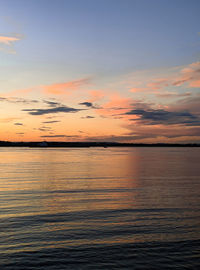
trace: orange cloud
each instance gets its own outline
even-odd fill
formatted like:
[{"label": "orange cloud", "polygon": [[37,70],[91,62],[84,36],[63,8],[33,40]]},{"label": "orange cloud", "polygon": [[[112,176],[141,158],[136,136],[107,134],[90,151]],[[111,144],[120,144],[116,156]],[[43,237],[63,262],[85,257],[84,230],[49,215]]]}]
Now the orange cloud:
[{"label": "orange cloud", "polygon": [[107,117],[114,117],[120,114],[122,114],[128,111],[131,107],[131,102],[133,102],[134,101],[130,98],[126,98],[122,97],[117,93],[110,96],[110,100],[105,104],[102,107],[102,108],[96,110],[97,113],[102,116]]},{"label": "orange cloud", "polygon": [[21,40],[21,35],[16,35],[18,36],[0,36],[0,50],[6,52],[6,53],[10,53],[12,54],[16,53],[14,49],[13,48],[13,44],[17,41]]},{"label": "orange cloud", "polygon": [[131,88],[129,91],[133,93],[142,92],[149,90],[150,89],[146,88],[134,87],[135,88]]},{"label": "orange cloud", "polygon": [[20,119],[15,117],[10,117],[8,118],[2,118],[0,119],[0,123],[6,123],[14,121]]},{"label": "orange cloud", "polygon": [[147,87],[153,90],[158,90],[162,88],[167,87],[169,84],[169,80],[165,78],[158,78],[160,79],[156,79],[152,82],[147,84]]},{"label": "orange cloud", "polygon": [[[184,85],[182,84],[187,84],[184,86],[188,87],[192,87],[196,88],[200,87],[200,62],[196,62],[189,65],[184,68],[180,69],[178,73],[170,75],[165,76],[167,77],[157,78],[152,79],[148,82],[147,82],[145,87],[134,87],[129,90],[129,92],[136,93],[141,92],[148,91],[152,93],[156,92],[167,87],[176,87]],[[139,82],[137,83],[142,83],[140,82]]]},{"label": "orange cloud", "polygon": [[31,89],[27,89],[15,90],[5,94],[2,94],[2,96],[7,97],[11,97],[21,95],[25,96],[24,95],[28,94],[34,90],[30,88]]},{"label": "orange cloud", "polygon": [[181,75],[176,78],[172,84],[172,85],[176,86],[180,86],[184,84],[184,83],[188,83],[188,86],[191,87],[200,87],[200,62],[196,62],[189,65],[185,68],[180,71]]},{"label": "orange cloud", "polygon": [[101,99],[105,96],[105,93],[101,90],[91,90],[93,91],[89,91],[90,98],[86,101],[90,102],[94,102]]},{"label": "orange cloud", "polygon": [[190,87],[195,87],[199,88],[200,86],[200,80],[195,80],[197,81],[193,81],[190,83],[189,84]]},{"label": "orange cloud", "polygon": [[12,43],[17,41],[21,39],[18,37],[12,37],[4,36],[0,36],[0,43],[7,45],[11,45]]},{"label": "orange cloud", "polygon": [[77,90],[83,86],[85,85],[89,85],[89,80],[88,78],[84,78],[84,79],[75,80],[63,83],[57,83],[45,86],[42,86],[42,88],[45,94],[62,95],[70,94],[71,92],[72,91]]}]

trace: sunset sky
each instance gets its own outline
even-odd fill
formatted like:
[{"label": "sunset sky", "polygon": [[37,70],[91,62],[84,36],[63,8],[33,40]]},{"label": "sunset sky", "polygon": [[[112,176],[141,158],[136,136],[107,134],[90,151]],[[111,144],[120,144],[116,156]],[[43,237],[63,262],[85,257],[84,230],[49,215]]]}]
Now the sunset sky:
[{"label": "sunset sky", "polygon": [[189,142],[200,143],[200,0],[37,0],[0,0],[0,140],[15,141],[102,141],[161,143],[185,143]]}]

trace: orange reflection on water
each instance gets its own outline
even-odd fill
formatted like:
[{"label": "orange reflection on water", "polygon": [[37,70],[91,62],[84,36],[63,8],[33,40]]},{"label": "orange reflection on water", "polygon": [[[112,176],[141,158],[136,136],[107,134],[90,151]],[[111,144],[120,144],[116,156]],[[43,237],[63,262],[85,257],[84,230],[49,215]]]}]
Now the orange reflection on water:
[{"label": "orange reflection on water", "polygon": [[137,156],[133,160],[133,156],[114,153],[110,154],[108,149],[100,151],[88,149],[81,149],[78,153],[79,157],[73,157],[65,162],[64,166],[58,162],[53,164],[49,164],[50,168],[45,171],[45,176],[42,183],[43,187],[46,191],[51,192],[51,195],[46,197],[45,202],[46,206],[50,212],[75,211],[109,209],[120,209],[135,204],[135,193],[136,195],[138,185],[137,180]]},{"label": "orange reflection on water", "polygon": [[[117,149],[113,151],[113,149],[70,149],[66,148],[60,149],[56,149],[6,148],[2,148],[0,154],[4,158],[1,158],[0,165],[1,178],[0,183],[0,191],[16,193],[29,192],[28,199],[25,204],[33,202],[32,198],[38,194],[37,201],[38,211],[54,213],[89,210],[112,209],[118,209],[131,206],[136,203],[135,198],[137,191],[138,184],[137,180],[138,178],[137,174],[138,166],[137,156],[131,152],[124,153],[124,150]],[[21,205],[23,202],[15,202]],[[8,202],[9,206],[13,202]]]}]

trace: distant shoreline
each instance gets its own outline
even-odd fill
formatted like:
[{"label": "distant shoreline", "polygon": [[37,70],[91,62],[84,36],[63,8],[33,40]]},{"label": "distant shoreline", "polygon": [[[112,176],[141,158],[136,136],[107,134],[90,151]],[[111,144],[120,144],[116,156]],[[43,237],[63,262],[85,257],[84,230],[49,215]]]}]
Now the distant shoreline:
[{"label": "distant shoreline", "polygon": [[75,147],[79,148],[98,147],[105,147],[103,148],[112,147],[200,147],[200,144],[194,143],[181,144],[163,143],[150,144],[140,143],[128,143],[108,142],[53,142],[49,141],[37,142],[18,142],[0,141],[0,147],[37,147],[46,148],[51,147],[55,148],[64,147],[68,148]]}]

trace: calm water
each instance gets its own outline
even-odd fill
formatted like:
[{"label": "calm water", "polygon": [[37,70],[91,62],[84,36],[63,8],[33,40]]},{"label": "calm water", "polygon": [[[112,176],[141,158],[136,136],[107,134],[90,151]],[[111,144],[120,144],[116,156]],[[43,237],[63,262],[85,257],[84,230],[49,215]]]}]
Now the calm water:
[{"label": "calm water", "polygon": [[0,148],[0,269],[5,270],[39,269],[58,270],[67,269],[200,269],[200,224],[200,148],[95,148],[77,149],[64,148],[58,149],[48,148],[44,149],[34,148]]}]

